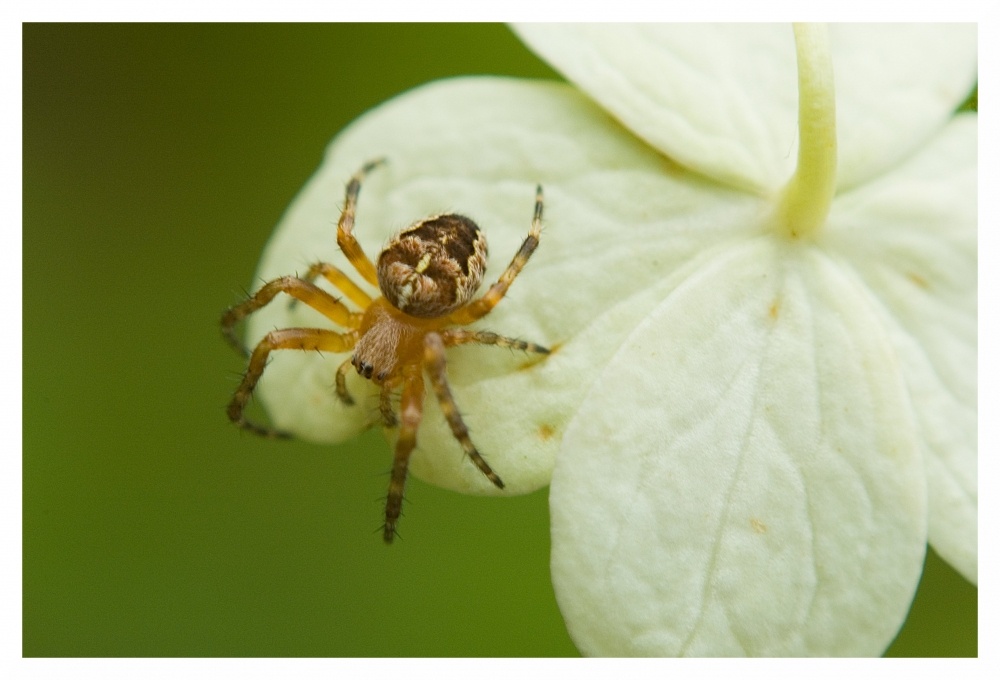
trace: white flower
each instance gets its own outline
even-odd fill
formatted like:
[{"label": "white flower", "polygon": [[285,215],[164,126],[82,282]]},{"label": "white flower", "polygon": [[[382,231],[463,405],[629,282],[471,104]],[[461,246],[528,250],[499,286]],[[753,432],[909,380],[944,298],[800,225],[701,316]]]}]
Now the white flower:
[{"label": "white flower", "polygon": [[[837,26],[830,28],[774,26],[547,26],[520,27],[521,37],[589,95],[565,85],[494,78],[459,79],[429,84],[373,110],[338,136],[320,170],[293,205],[264,255],[258,274],[263,280],[300,270],[319,258],[350,269],[335,247],[334,227],[346,180],[366,159],[389,158],[362,188],[355,233],[371,256],[393,231],[427,214],[449,209],[470,214],[490,235],[491,278],[508,262],[529,226],[536,182],[545,185],[546,211],[541,246],[504,301],[481,326],[559,348],[551,357],[527,369],[529,358],[489,348],[457,347],[448,356],[456,397],[479,448],[508,485],[498,491],[465,459],[430,398],[411,469],[424,479],[464,492],[527,492],[551,481],[553,579],[561,608],[580,651],[594,655],[869,655],[883,652],[903,621],[917,585],[927,541],[970,580],[976,581],[976,115],[952,115],[976,78],[976,28],[967,26]],[[318,441],[343,441],[379,419],[371,399],[344,408],[332,392],[333,373],[343,357],[279,351],[258,390],[277,426]],[[251,318],[251,341],[273,328],[323,323],[311,309],[274,303]],[[354,375],[349,388],[360,396],[369,385]]]}]

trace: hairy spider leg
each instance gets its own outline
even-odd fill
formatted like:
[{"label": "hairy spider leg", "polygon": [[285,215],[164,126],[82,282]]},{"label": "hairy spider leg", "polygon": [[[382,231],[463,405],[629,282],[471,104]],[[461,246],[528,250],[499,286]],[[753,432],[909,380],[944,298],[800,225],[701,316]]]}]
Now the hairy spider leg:
[{"label": "hairy spider leg", "polygon": [[468,430],[461,416],[448,384],[444,341],[438,333],[431,332],[424,337],[424,365],[430,378],[442,411],[454,436],[459,442],[466,454],[489,481],[499,488],[504,488],[504,483],[483,458],[471,440]]},{"label": "hairy spider leg", "polygon": [[357,330],[340,333],[325,329],[294,328],[271,331],[259,342],[251,354],[247,370],[241,382],[228,406],[227,413],[230,420],[242,428],[266,437],[283,438],[290,437],[287,433],[246,420],[243,416],[243,412],[266,366],[269,354],[273,351],[286,349],[323,351],[337,353],[349,350],[356,344],[359,334]]},{"label": "hairy spider leg", "polygon": [[491,286],[483,297],[472,301],[448,315],[448,323],[462,325],[470,323],[487,315],[503,298],[516,277],[522,270],[538,245],[541,232],[541,223],[543,208],[543,192],[540,184],[536,188],[536,199],[533,218],[529,234],[524,241],[512,260],[498,280]]},{"label": "hairy spider leg", "polygon": [[361,308],[365,308],[372,302],[372,298],[344,273],[333,265],[323,262],[319,262],[312,265],[303,278],[311,282],[321,275],[334,286],[344,293],[346,297]]},{"label": "hairy spider leg", "polygon": [[248,352],[235,333],[235,325],[245,317],[269,303],[278,293],[283,292],[303,302],[321,313],[335,323],[346,328],[353,329],[360,327],[363,314],[353,312],[333,296],[311,283],[295,277],[286,276],[268,282],[252,296],[243,302],[230,308],[223,313],[221,320],[223,334],[229,344],[247,357]]},{"label": "hairy spider leg", "polygon": [[338,368],[335,376],[336,394],[346,406],[352,406],[356,403],[349,393],[346,386],[346,374],[353,368],[352,357],[348,357]]},{"label": "hairy spider leg", "polygon": [[385,523],[383,529],[383,539],[386,544],[391,544],[396,534],[396,525],[400,517],[409,460],[416,444],[416,436],[423,414],[424,382],[419,365],[408,367],[403,383],[400,411],[400,426],[391,474],[385,509]]},{"label": "hairy spider leg", "polygon": [[357,201],[363,179],[375,168],[384,163],[386,159],[378,159],[367,163],[353,175],[346,188],[344,207],[338,222],[337,235],[337,243],[344,254],[360,275],[372,285],[378,286],[376,267],[364,252],[353,233]]},{"label": "hairy spider leg", "polygon": [[394,428],[398,426],[399,422],[394,410],[392,400],[393,390],[395,383],[386,380],[381,386],[379,401],[379,409],[385,426],[389,428]]},{"label": "hairy spider leg", "polygon": [[[317,262],[310,266],[309,270],[299,278],[308,282],[312,283],[321,275],[340,291],[344,293],[346,297],[361,308],[365,309],[372,302],[372,298],[339,269],[329,263]],[[292,299],[288,308],[292,308],[299,302]]]},{"label": "hairy spider leg", "polygon": [[504,336],[488,331],[467,330],[458,328],[449,328],[440,332],[446,348],[466,344],[476,344],[491,345],[542,354],[549,354],[552,350],[531,342]]}]

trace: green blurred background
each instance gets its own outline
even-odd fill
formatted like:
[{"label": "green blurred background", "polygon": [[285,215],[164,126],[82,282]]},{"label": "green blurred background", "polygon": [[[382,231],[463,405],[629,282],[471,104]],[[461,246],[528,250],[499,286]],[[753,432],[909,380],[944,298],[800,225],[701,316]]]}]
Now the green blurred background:
[{"label": "green blurred background", "polygon": [[[218,317],[252,282],[259,253],[282,212],[319,163],[324,147],[336,132],[372,106],[431,79],[465,73],[557,78],[500,25],[25,25],[23,29],[23,655],[29,656],[576,656],[557,609],[549,579],[547,491],[504,500],[466,497],[411,480],[402,540],[387,550],[377,533],[391,452],[377,431],[338,447],[259,440],[230,426],[223,411],[244,363],[219,338]],[[932,554],[910,617],[890,655],[976,655],[978,592]]]}]

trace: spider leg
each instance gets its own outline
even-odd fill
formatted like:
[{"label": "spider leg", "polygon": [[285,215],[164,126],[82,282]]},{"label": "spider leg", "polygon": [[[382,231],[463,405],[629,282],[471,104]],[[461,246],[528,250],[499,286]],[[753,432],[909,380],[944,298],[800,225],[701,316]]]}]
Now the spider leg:
[{"label": "spider leg", "polygon": [[446,369],[445,345],[441,336],[437,333],[431,332],[424,339],[424,365],[430,378],[442,411],[454,436],[458,441],[466,454],[489,481],[499,488],[504,488],[504,483],[483,458],[471,440],[468,430],[459,412],[448,383]]},{"label": "spider leg", "polygon": [[353,231],[357,201],[363,179],[375,168],[385,162],[385,159],[377,159],[367,163],[353,175],[346,187],[344,207],[338,222],[337,235],[337,240],[339,247],[360,275],[372,285],[378,286],[377,274],[375,266],[367,256],[354,236]]},{"label": "spider leg", "polygon": [[337,369],[335,381],[336,387],[336,393],[341,402],[348,406],[353,406],[355,402],[347,390],[346,383],[346,375],[352,367],[352,357],[348,357]]},{"label": "spider leg", "polygon": [[422,419],[423,411],[424,383],[419,367],[415,367],[405,376],[401,402],[401,420],[386,502],[383,536],[385,543],[391,544],[396,534],[396,525],[400,517],[409,459],[416,445],[416,434]]},{"label": "spider leg", "polygon": [[333,296],[311,283],[295,277],[286,276],[267,283],[252,296],[243,302],[230,308],[223,313],[221,324],[223,334],[229,344],[245,355],[249,354],[235,333],[235,325],[245,317],[269,303],[278,293],[283,292],[317,310],[336,324],[352,329],[360,327],[362,314],[353,312]]},{"label": "spider leg", "polygon": [[440,331],[445,347],[449,347],[467,344],[477,344],[492,345],[542,354],[550,354],[550,349],[527,341],[511,338],[487,331],[466,330],[459,328],[451,328]]},{"label": "spider leg", "polygon": [[284,349],[311,350],[333,352],[342,352],[351,349],[357,341],[358,333],[355,329],[343,334],[324,329],[294,328],[272,331],[259,342],[251,355],[246,373],[228,405],[227,412],[229,419],[242,428],[266,437],[286,437],[291,436],[286,433],[254,423],[245,419],[243,413],[255,387],[265,369],[270,352]]},{"label": "spider leg", "polygon": [[399,421],[393,408],[392,399],[392,393],[394,385],[387,381],[381,385],[379,404],[379,409],[385,426],[389,428],[394,428],[398,426]]},{"label": "spider leg", "polygon": [[468,324],[488,314],[503,298],[516,277],[522,270],[538,245],[541,231],[541,221],[543,209],[543,195],[542,188],[539,184],[536,189],[536,199],[533,220],[528,234],[518,251],[497,282],[493,284],[483,296],[452,312],[448,317],[448,323],[458,325]]},{"label": "spider leg", "polygon": [[[323,262],[317,262],[310,266],[309,270],[300,278],[311,283],[315,281],[321,275],[344,294],[347,298],[363,309],[368,307],[372,301],[372,298],[339,269],[330,264]],[[292,300],[291,305],[296,304],[297,300]]]}]

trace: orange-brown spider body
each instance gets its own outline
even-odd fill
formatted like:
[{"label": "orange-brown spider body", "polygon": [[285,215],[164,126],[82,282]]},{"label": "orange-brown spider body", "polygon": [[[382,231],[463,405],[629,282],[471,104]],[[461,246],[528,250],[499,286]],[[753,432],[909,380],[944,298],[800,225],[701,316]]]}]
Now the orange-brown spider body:
[{"label": "orange-brown spider body", "polygon": [[[454,400],[447,379],[445,348],[465,344],[488,344],[547,354],[548,348],[489,332],[457,328],[484,317],[499,303],[538,245],[543,204],[541,187],[537,187],[534,216],[528,236],[502,275],[481,298],[473,299],[485,273],[488,251],[486,236],[470,218],[455,214],[434,215],[396,233],[375,262],[368,259],[353,235],[355,209],[362,179],[382,161],[373,161],[360,169],[347,184],[344,209],[337,226],[337,244],[358,273],[370,284],[378,287],[382,295],[374,299],[335,266],[318,262],[301,278],[286,276],[267,283],[254,295],[223,313],[222,326],[227,341],[245,352],[235,333],[235,324],[283,292],[319,311],[346,331],[314,328],[295,328],[272,331],[257,344],[250,356],[248,368],[229,405],[228,417],[241,427],[264,436],[288,436],[282,432],[248,421],[243,412],[273,350],[290,349],[342,352],[353,350],[351,357],[340,365],[335,376],[336,394],[345,405],[355,404],[346,387],[346,374],[351,368],[380,386],[379,409],[384,423],[399,430],[386,504],[383,538],[391,544],[400,514],[408,464],[422,417],[426,373],[453,435],[476,467],[499,489],[504,484],[475,448]],[[312,282],[321,275],[363,311],[356,312]],[[401,388],[399,417],[392,406],[392,393]]]}]

